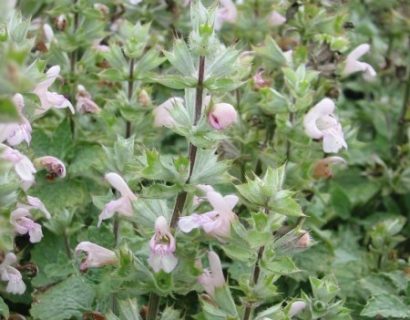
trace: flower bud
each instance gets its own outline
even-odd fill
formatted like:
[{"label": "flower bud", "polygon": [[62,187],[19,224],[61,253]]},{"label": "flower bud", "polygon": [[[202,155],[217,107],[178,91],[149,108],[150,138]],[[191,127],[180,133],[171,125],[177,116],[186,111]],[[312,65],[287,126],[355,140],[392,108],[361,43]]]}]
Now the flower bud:
[{"label": "flower bud", "polygon": [[311,244],[312,243],[312,239],[309,233],[310,232],[305,231],[304,232],[299,238],[296,243],[296,247],[299,248],[304,249],[308,248]]},{"label": "flower bud", "polygon": [[151,99],[149,95],[145,89],[142,89],[139,94],[138,97],[138,101],[140,105],[144,107],[148,107],[151,103]]},{"label": "flower bud", "polygon": [[216,103],[212,108],[208,115],[208,122],[214,129],[218,130],[222,130],[230,126],[237,121],[237,113],[235,109],[232,105],[225,103]]},{"label": "flower bud", "polygon": [[289,317],[293,317],[300,313],[301,312],[306,308],[306,303],[303,301],[296,301],[291,304],[291,305],[288,312]]},{"label": "flower bud", "polygon": [[99,10],[102,15],[107,16],[108,16],[110,11],[109,10],[108,6],[105,5],[100,3],[95,3],[94,5],[94,9]]},{"label": "flower bud", "polygon": [[270,14],[269,19],[269,24],[275,27],[283,24],[286,22],[286,18],[276,11],[274,11]]},{"label": "flower bud", "polygon": [[216,288],[224,287],[225,283],[225,279],[223,274],[221,262],[219,256],[213,251],[209,251],[208,254],[209,268],[205,269],[204,270],[202,275],[198,277],[198,282],[203,286],[205,290],[209,295],[213,296]]},{"label": "flower bud", "polygon": [[252,79],[253,79],[254,86],[256,89],[260,89],[265,87],[269,87],[270,83],[270,82],[264,79],[263,76],[264,71],[262,70],[260,71],[259,71],[254,75]]},{"label": "flower bud", "polygon": [[65,15],[63,14],[61,15],[59,15],[55,20],[55,25],[58,31],[64,31],[66,28],[68,23]]},{"label": "flower bud", "polygon": [[330,156],[332,157],[327,157],[323,159],[321,159],[315,162],[313,169],[313,177],[317,179],[323,178],[328,179],[326,178],[330,178],[334,175],[333,174],[331,166],[334,164],[346,164],[346,162],[343,158],[336,156]]},{"label": "flower bud", "polygon": [[46,169],[48,173],[48,177],[49,179],[53,179],[59,177],[64,178],[66,175],[66,170],[65,166],[63,162],[57,158],[52,156],[46,156],[35,159],[35,162],[37,165]]}]

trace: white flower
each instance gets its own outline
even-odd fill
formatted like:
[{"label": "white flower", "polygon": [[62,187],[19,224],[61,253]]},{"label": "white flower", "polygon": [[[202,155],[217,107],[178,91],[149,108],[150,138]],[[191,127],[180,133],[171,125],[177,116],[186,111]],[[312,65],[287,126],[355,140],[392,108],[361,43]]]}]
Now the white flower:
[{"label": "white flower", "polygon": [[223,196],[217,192],[213,191],[208,191],[206,194],[206,198],[212,206],[214,210],[201,214],[193,214],[189,216],[181,217],[179,220],[178,225],[182,232],[188,233],[189,232],[196,228],[201,228],[208,234],[222,241],[230,235],[230,228],[232,223],[236,216],[232,210],[239,200],[237,196],[231,195]]},{"label": "white flower", "polygon": [[79,243],[75,249],[75,253],[83,252],[87,253],[85,259],[81,262],[80,269],[82,272],[90,268],[102,267],[103,266],[116,264],[118,260],[114,252],[110,250],[98,245],[87,241]]},{"label": "white flower", "polygon": [[98,226],[100,226],[102,221],[111,218],[117,211],[120,215],[127,216],[132,216],[133,212],[132,201],[136,200],[137,198],[130,189],[126,183],[121,176],[115,173],[109,173],[105,175],[105,179],[110,183],[112,187],[116,189],[120,193],[121,197],[106,204],[103,210],[99,216]]},{"label": "white flower", "polygon": [[15,146],[19,144],[24,141],[29,145],[31,140],[31,135],[32,129],[29,121],[25,117],[22,112],[24,107],[24,97],[20,94],[15,94],[12,99],[16,107],[20,117],[20,122],[10,123],[0,123],[0,142],[7,141],[8,145]]},{"label": "white flower", "polygon": [[323,150],[327,153],[337,153],[342,147],[347,149],[347,145],[345,141],[343,131],[341,125],[338,120],[334,115],[335,105],[332,100],[328,98],[324,98],[307,113],[304,118],[304,126],[306,134],[313,139],[323,139]]},{"label": "white flower", "polygon": [[26,286],[23,280],[20,272],[15,268],[10,265],[17,263],[17,257],[13,253],[9,253],[5,256],[4,260],[0,265],[0,270],[1,280],[8,282],[6,289],[7,292],[14,294],[22,294],[26,291]]},{"label": "white flower", "polygon": [[273,26],[279,26],[285,23],[286,22],[286,18],[276,11],[272,11],[272,12],[269,17],[269,23]]},{"label": "white flower", "polygon": [[29,234],[31,244],[32,243],[36,243],[40,242],[43,236],[42,230],[40,224],[36,223],[31,219],[31,215],[28,209],[21,207],[15,209],[11,214],[10,221],[14,228],[17,233],[21,235]]},{"label": "white flower", "polygon": [[43,26],[43,30],[45,38],[45,42],[49,44],[50,43],[53,41],[54,37],[54,33],[52,27],[48,24],[44,24]]},{"label": "white flower", "polygon": [[218,255],[214,251],[209,251],[208,253],[209,269],[204,269],[203,274],[198,277],[198,282],[203,286],[205,290],[209,295],[213,296],[216,288],[224,287],[225,281],[220,260]]},{"label": "white flower", "polygon": [[174,126],[175,126],[176,122],[175,121],[170,113],[173,107],[177,104],[183,104],[184,100],[182,98],[178,97],[172,97],[164,102],[160,105],[154,109],[153,114],[154,112],[154,126],[157,127],[161,127],[161,126],[170,128]]},{"label": "white flower", "polygon": [[40,106],[35,112],[36,115],[40,115],[43,114],[53,107],[59,109],[68,107],[73,114],[75,112],[73,107],[70,101],[63,96],[55,92],[49,92],[48,89],[54,82],[58,76],[60,72],[60,67],[57,65],[52,67],[47,71],[46,75],[46,79],[42,81],[37,85],[33,91],[40,99]]},{"label": "white flower", "polygon": [[375,78],[377,74],[373,67],[369,64],[358,60],[360,58],[370,50],[370,44],[361,44],[356,48],[347,56],[343,72],[344,77],[357,72],[362,72],[365,80],[370,81]]},{"label": "white flower", "polygon": [[175,239],[170,231],[170,229],[165,217],[161,216],[156,219],[155,226],[155,232],[153,236],[150,241],[150,254],[148,260],[149,264],[156,273],[162,270],[167,273],[172,272],[178,263],[178,259],[175,257],[174,253],[176,249],[176,243]]},{"label": "white flower", "polygon": [[35,182],[34,174],[36,171],[32,163],[29,158],[22,154],[17,150],[11,148],[7,146],[0,144],[0,146],[5,148],[1,154],[1,158],[12,163],[16,173],[20,178],[22,182],[22,187],[25,191]]},{"label": "white flower", "polygon": [[218,8],[216,14],[214,25],[215,30],[219,30],[221,29],[224,22],[234,23],[236,21],[237,17],[237,10],[235,5],[232,0],[220,0],[220,5],[222,6]]}]

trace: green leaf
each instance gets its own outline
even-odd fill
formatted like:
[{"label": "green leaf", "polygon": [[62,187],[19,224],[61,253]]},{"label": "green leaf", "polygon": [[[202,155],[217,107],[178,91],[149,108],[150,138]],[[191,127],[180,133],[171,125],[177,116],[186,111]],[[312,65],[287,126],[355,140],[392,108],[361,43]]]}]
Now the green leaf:
[{"label": "green leaf", "polygon": [[31,314],[34,319],[42,320],[46,319],[61,320],[71,319],[72,317],[81,318],[84,311],[90,310],[95,295],[92,287],[82,278],[77,276],[73,276],[46,291],[36,296],[36,303],[34,303],[31,309]]},{"label": "green leaf", "polygon": [[397,296],[389,294],[382,294],[373,297],[369,300],[362,311],[360,315],[362,316],[374,318],[378,317],[391,318],[398,318],[402,319],[410,317],[410,307],[406,304]]},{"label": "green leaf", "polygon": [[136,299],[127,299],[129,300],[124,300],[119,302],[121,320],[140,320],[141,318],[137,301]]},{"label": "green leaf", "polygon": [[167,320],[182,319],[181,315],[179,311],[174,309],[174,308],[167,306],[164,310],[161,315],[160,320]]},{"label": "green leaf", "polygon": [[4,317],[6,319],[8,319],[9,315],[9,309],[7,305],[1,297],[0,298],[0,315]]},{"label": "green leaf", "polygon": [[262,260],[262,266],[263,268],[272,272],[277,275],[288,275],[296,272],[300,272],[300,271],[295,264],[291,258],[287,256],[283,256],[281,257],[275,258],[272,260],[266,261]]},{"label": "green leaf", "polygon": [[14,104],[11,100],[11,99],[4,97],[0,97],[0,123],[4,123],[8,122],[19,121],[20,117]]},{"label": "green leaf", "polygon": [[229,163],[226,161],[218,161],[216,154],[213,150],[204,150],[198,149],[195,163],[192,175],[190,181],[193,185],[204,184],[212,184],[212,185],[220,183],[225,182],[230,178],[227,172],[229,168]]},{"label": "green leaf", "polygon": [[188,47],[185,42],[185,41],[177,39],[174,44],[173,51],[171,52],[164,52],[164,55],[173,66],[175,68],[183,75],[190,77],[193,77],[196,73],[196,69],[193,62],[190,51]]}]

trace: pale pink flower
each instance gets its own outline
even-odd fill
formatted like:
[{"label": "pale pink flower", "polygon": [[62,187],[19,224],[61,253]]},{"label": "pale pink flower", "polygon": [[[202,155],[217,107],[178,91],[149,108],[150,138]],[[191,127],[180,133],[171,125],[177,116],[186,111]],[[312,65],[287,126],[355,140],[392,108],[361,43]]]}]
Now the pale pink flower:
[{"label": "pale pink flower", "polygon": [[129,0],[130,4],[135,5],[137,5],[143,1],[141,0]]},{"label": "pale pink flower", "polygon": [[102,221],[110,218],[117,212],[121,215],[130,217],[133,214],[132,201],[136,200],[137,198],[130,189],[126,182],[125,182],[121,176],[116,173],[109,173],[105,175],[105,178],[111,185],[114,188],[119,192],[121,196],[117,199],[113,200],[106,204],[103,210],[99,216],[98,226],[101,226]]},{"label": "pale pink flower", "polygon": [[41,225],[33,221],[29,210],[25,208],[20,207],[16,209],[11,213],[10,221],[14,228],[16,232],[21,235],[29,234],[30,242],[32,243],[36,243],[40,242],[43,236]]},{"label": "pale pink flower", "polygon": [[15,146],[19,144],[24,141],[30,145],[32,128],[29,121],[25,117],[23,113],[24,103],[24,97],[18,93],[13,96],[12,100],[16,107],[20,117],[20,121],[11,123],[0,123],[0,142],[7,141],[8,145]]},{"label": "pale pink flower", "polygon": [[28,210],[36,209],[42,212],[47,219],[51,219],[51,215],[47,209],[44,204],[39,198],[31,196],[27,196],[27,204],[18,203],[17,206],[19,208],[24,208]]},{"label": "pale pink flower", "polygon": [[154,109],[153,114],[154,112],[154,126],[157,127],[161,127],[161,126],[170,128],[174,126],[175,126],[176,122],[175,121],[170,113],[170,112],[175,105],[179,104],[183,104],[184,100],[182,98],[178,97],[172,97],[164,102],[160,105]]},{"label": "pale pink flower", "polygon": [[52,156],[44,156],[36,159],[34,160],[35,164],[40,166],[46,169],[51,178],[55,178],[57,177],[64,178],[66,175],[66,170],[65,166],[63,162],[57,158]]},{"label": "pale pink flower", "polygon": [[1,158],[12,163],[14,168],[14,170],[21,180],[22,182],[22,187],[25,191],[32,186],[35,180],[34,173],[36,173],[34,166],[28,157],[24,155],[17,150],[11,148],[5,145],[0,145],[5,148],[1,154]]},{"label": "pale pink flower", "polygon": [[272,11],[272,12],[269,17],[269,21],[270,25],[275,26],[279,26],[285,23],[286,22],[286,18],[282,15],[276,11]]},{"label": "pale pink flower", "polygon": [[369,64],[358,60],[371,49],[369,44],[361,44],[356,48],[347,56],[344,68],[342,73],[343,73],[344,77],[357,72],[362,72],[365,80],[370,81],[375,78],[377,74],[373,67]]},{"label": "pale pink flower", "polygon": [[237,112],[233,106],[229,104],[225,103],[218,103],[213,105],[208,115],[208,122],[213,128],[218,130],[222,130],[229,127],[236,122],[238,117]]},{"label": "pale pink flower", "polygon": [[40,106],[35,112],[36,115],[40,115],[43,114],[53,107],[59,109],[68,107],[73,114],[75,112],[73,107],[70,101],[63,96],[55,92],[49,92],[48,89],[54,82],[59,75],[60,71],[60,67],[57,65],[52,67],[47,71],[46,75],[46,79],[42,81],[37,85],[33,91],[40,99]]},{"label": "pale pink flower", "polygon": [[101,45],[99,41],[93,43],[92,48],[98,52],[103,53],[109,52],[110,51],[110,47],[106,45],[102,44]]},{"label": "pale pink flower", "polygon": [[237,17],[237,9],[235,5],[232,0],[221,0],[219,1],[221,6],[217,9],[216,14],[214,25],[215,30],[219,30],[221,29],[224,22],[234,23],[236,21]]},{"label": "pale pink flower", "polygon": [[54,33],[52,27],[48,24],[47,23],[43,25],[43,31],[46,43],[49,44],[54,40]]},{"label": "pale pink flower", "polygon": [[[211,185],[207,185],[201,184],[202,185],[197,185],[198,190],[199,189],[206,194],[206,193],[211,191],[215,191]],[[194,196],[193,199],[193,203],[196,207],[204,201],[206,201],[206,197],[204,196]]]},{"label": "pale pink flower", "polygon": [[288,316],[290,317],[294,317],[295,316],[301,312],[306,308],[306,303],[303,301],[296,301],[292,303],[288,312]]},{"label": "pale pink flower", "polygon": [[84,86],[78,84],[77,89],[76,99],[77,101],[76,108],[77,112],[82,113],[98,113],[101,111],[98,105],[93,101],[91,96],[89,92],[86,90]]},{"label": "pale pink flower", "polygon": [[194,214],[180,218],[178,224],[178,225],[182,232],[188,233],[197,228],[201,228],[208,234],[222,241],[230,235],[230,228],[233,221],[236,217],[235,213],[232,210],[239,200],[237,196],[233,195],[228,195],[224,197],[216,191],[209,191],[205,194],[207,199],[213,208],[213,210],[202,214]]},{"label": "pale pink flower", "polygon": [[148,260],[149,264],[156,273],[162,270],[167,273],[173,272],[179,260],[175,257],[174,253],[176,249],[176,243],[175,239],[170,231],[170,229],[166,219],[162,216],[160,216],[156,219],[155,226],[155,232],[153,236],[150,241],[150,254]]},{"label": "pale pink flower", "polygon": [[214,296],[215,289],[223,287],[225,284],[225,279],[223,274],[221,262],[218,255],[213,251],[209,251],[208,254],[209,268],[203,270],[203,274],[198,277],[198,282],[203,286],[205,290],[210,296]]},{"label": "pale pink flower", "polygon": [[7,292],[14,294],[22,294],[26,291],[26,286],[23,280],[20,272],[15,268],[12,265],[16,263],[17,261],[16,255],[10,252],[5,257],[3,261],[0,265],[0,270],[1,280],[8,282],[6,289]]},{"label": "pale pink flower", "polygon": [[302,234],[298,239],[296,242],[296,248],[305,249],[312,245],[312,243],[313,239],[308,231],[301,230]]},{"label": "pale pink flower", "polygon": [[115,252],[93,243],[88,241],[84,241],[79,243],[75,249],[75,251],[78,255],[79,252],[85,252],[86,256],[83,260],[80,265],[80,270],[85,271],[90,268],[96,268],[108,265],[115,265],[118,261]]},{"label": "pale pink flower", "polygon": [[328,98],[324,98],[307,113],[304,118],[304,126],[306,134],[313,139],[323,139],[323,150],[327,153],[337,153],[342,147],[347,149],[347,145],[345,141],[343,131],[340,123],[334,114],[335,106],[334,102]]}]

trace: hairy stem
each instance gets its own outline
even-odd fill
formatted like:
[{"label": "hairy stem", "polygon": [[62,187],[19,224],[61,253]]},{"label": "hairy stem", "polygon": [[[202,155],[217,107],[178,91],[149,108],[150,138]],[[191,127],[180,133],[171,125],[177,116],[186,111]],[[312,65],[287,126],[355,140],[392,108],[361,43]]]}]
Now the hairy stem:
[{"label": "hairy stem", "polygon": [[[203,85],[205,66],[205,57],[201,56],[199,60],[198,78],[198,82],[196,88],[195,113],[194,121],[194,125],[197,124],[201,116],[202,107],[203,91]],[[175,227],[175,226],[182,211],[187,197],[187,192],[183,191],[178,194],[172,216],[170,224],[171,227]],[[189,183],[192,175],[195,163],[197,151],[197,147],[190,143],[188,152],[189,156],[189,160],[190,166],[189,171],[189,175],[186,183]]]},{"label": "hairy stem", "polygon": [[148,308],[148,310],[146,320],[155,320],[159,309],[160,297],[154,293],[151,293],[149,297]]},{"label": "hairy stem", "polygon": [[[287,138],[286,147],[286,160],[289,161],[291,156],[291,142],[289,137]],[[293,127],[294,120],[295,114],[294,112],[290,112],[289,115],[289,121],[292,127]]]},{"label": "hairy stem", "polygon": [[406,114],[409,106],[410,100],[410,72],[407,80],[404,93],[404,94],[402,107],[399,119],[398,125],[397,138],[397,142],[399,145],[405,142],[406,122]]},{"label": "hairy stem", "polygon": [[[131,102],[132,94],[133,94],[134,78],[134,65],[135,61],[134,58],[131,58],[130,61],[129,69],[128,88],[127,97],[128,95],[128,101]],[[129,138],[131,135],[131,123],[130,121],[126,121],[126,127],[125,138]]]},{"label": "hairy stem", "polygon": [[[255,286],[257,283],[259,279],[260,275],[260,268],[259,263],[260,265],[260,260],[262,259],[265,248],[264,246],[261,246],[258,251],[258,253],[256,261],[254,266],[253,273],[250,280],[251,285]],[[252,313],[253,307],[251,303],[249,303],[248,305],[247,303],[244,313],[243,320],[249,320]],[[265,207],[264,210],[265,214],[268,215],[269,211],[268,207]]]}]

